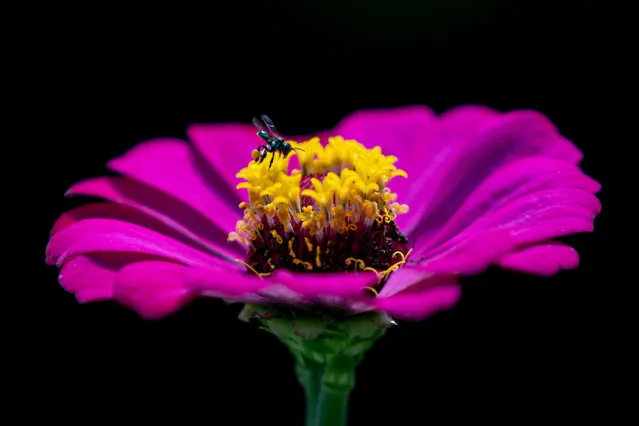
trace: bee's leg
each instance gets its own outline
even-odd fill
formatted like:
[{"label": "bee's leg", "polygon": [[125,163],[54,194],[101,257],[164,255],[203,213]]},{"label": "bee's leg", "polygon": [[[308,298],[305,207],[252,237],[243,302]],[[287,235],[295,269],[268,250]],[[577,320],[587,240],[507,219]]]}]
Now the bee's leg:
[{"label": "bee's leg", "polygon": [[263,154],[265,146],[262,144],[261,144],[253,151],[258,153],[255,155],[254,156],[254,161],[258,163],[262,162],[263,160]]},{"label": "bee's leg", "polygon": [[267,145],[266,147],[265,145],[261,151],[260,159],[259,163],[262,163],[265,159],[269,152]]},{"label": "bee's leg", "polygon": [[270,169],[272,165],[275,158],[275,154],[273,151],[272,155],[269,165],[269,169]]}]

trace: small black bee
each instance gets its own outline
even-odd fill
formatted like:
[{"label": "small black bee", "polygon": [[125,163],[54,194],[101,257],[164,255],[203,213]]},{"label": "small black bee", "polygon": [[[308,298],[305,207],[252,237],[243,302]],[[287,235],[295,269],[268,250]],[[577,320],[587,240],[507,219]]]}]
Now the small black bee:
[{"label": "small black bee", "polygon": [[279,135],[271,119],[265,115],[261,116],[262,122],[256,118],[253,118],[253,123],[258,130],[257,135],[258,136],[265,141],[265,144],[260,144],[256,149],[252,151],[252,156],[255,161],[261,164],[269,153],[273,153],[269,165],[269,169],[272,167],[276,152],[286,158],[291,151],[294,150],[305,151],[300,148],[294,148]]}]

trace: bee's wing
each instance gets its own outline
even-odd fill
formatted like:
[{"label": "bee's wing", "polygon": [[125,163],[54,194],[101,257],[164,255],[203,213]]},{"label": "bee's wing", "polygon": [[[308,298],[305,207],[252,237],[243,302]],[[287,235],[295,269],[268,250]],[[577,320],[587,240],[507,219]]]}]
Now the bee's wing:
[{"label": "bee's wing", "polygon": [[262,115],[261,117],[263,122],[265,123],[271,135],[275,137],[279,137],[280,135],[275,126],[272,120],[266,115]]},{"label": "bee's wing", "polygon": [[253,125],[259,130],[265,131],[268,133],[269,133],[266,127],[265,126],[258,118],[254,117],[252,120]]}]

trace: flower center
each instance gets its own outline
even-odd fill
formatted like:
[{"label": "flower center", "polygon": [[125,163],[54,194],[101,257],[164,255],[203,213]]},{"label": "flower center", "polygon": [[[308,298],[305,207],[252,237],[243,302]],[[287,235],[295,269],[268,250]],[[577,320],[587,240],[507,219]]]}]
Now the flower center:
[{"label": "flower center", "polygon": [[374,271],[383,278],[402,265],[410,251],[406,246],[408,241],[395,224],[396,215],[408,212],[408,206],[395,202],[396,196],[386,185],[395,176],[408,177],[405,172],[395,167],[396,157],[383,155],[380,148],[367,149],[358,142],[332,136],[324,148],[317,137],[303,143],[289,141],[294,148],[300,148],[305,151],[293,151],[299,161],[299,169],[294,169],[289,173],[289,158],[278,156],[270,168],[267,160],[260,164],[252,162],[235,176],[245,180],[236,187],[248,189],[249,202],[239,204],[244,211],[244,218],[237,222],[236,230],[229,234],[228,241],[237,241],[247,247],[247,258],[241,262],[258,275],[267,274],[280,267],[295,271],[331,272],[362,269]]}]

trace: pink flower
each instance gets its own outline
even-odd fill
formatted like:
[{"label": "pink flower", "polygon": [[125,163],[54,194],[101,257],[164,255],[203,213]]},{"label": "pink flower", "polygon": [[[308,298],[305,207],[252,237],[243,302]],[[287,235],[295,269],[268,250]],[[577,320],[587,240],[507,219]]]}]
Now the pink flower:
[{"label": "pink flower", "polygon": [[303,149],[273,163],[249,164],[252,150],[261,142],[249,124],[192,125],[187,132],[193,144],[177,139],[160,139],[144,142],[107,165],[122,176],[88,179],[69,188],[67,195],[100,197],[106,201],[87,204],[63,214],[52,228],[46,262],[61,268],[59,283],[83,302],[112,299],[132,308],[145,318],[160,318],[175,311],[197,297],[210,296],[237,302],[291,305],[300,310],[320,305],[342,308],[348,312],[383,311],[397,318],[419,319],[454,305],[461,294],[457,276],[478,273],[492,265],[545,276],[578,266],[578,255],[572,248],[553,239],[569,234],[590,231],[601,206],[595,195],[600,185],[580,171],[581,152],[542,115],[532,111],[497,112],[484,107],[464,106],[438,116],[421,106],[358,112],[345,118],[335,129],[319,136],[322,142],[293,140],[292,145]]}]

